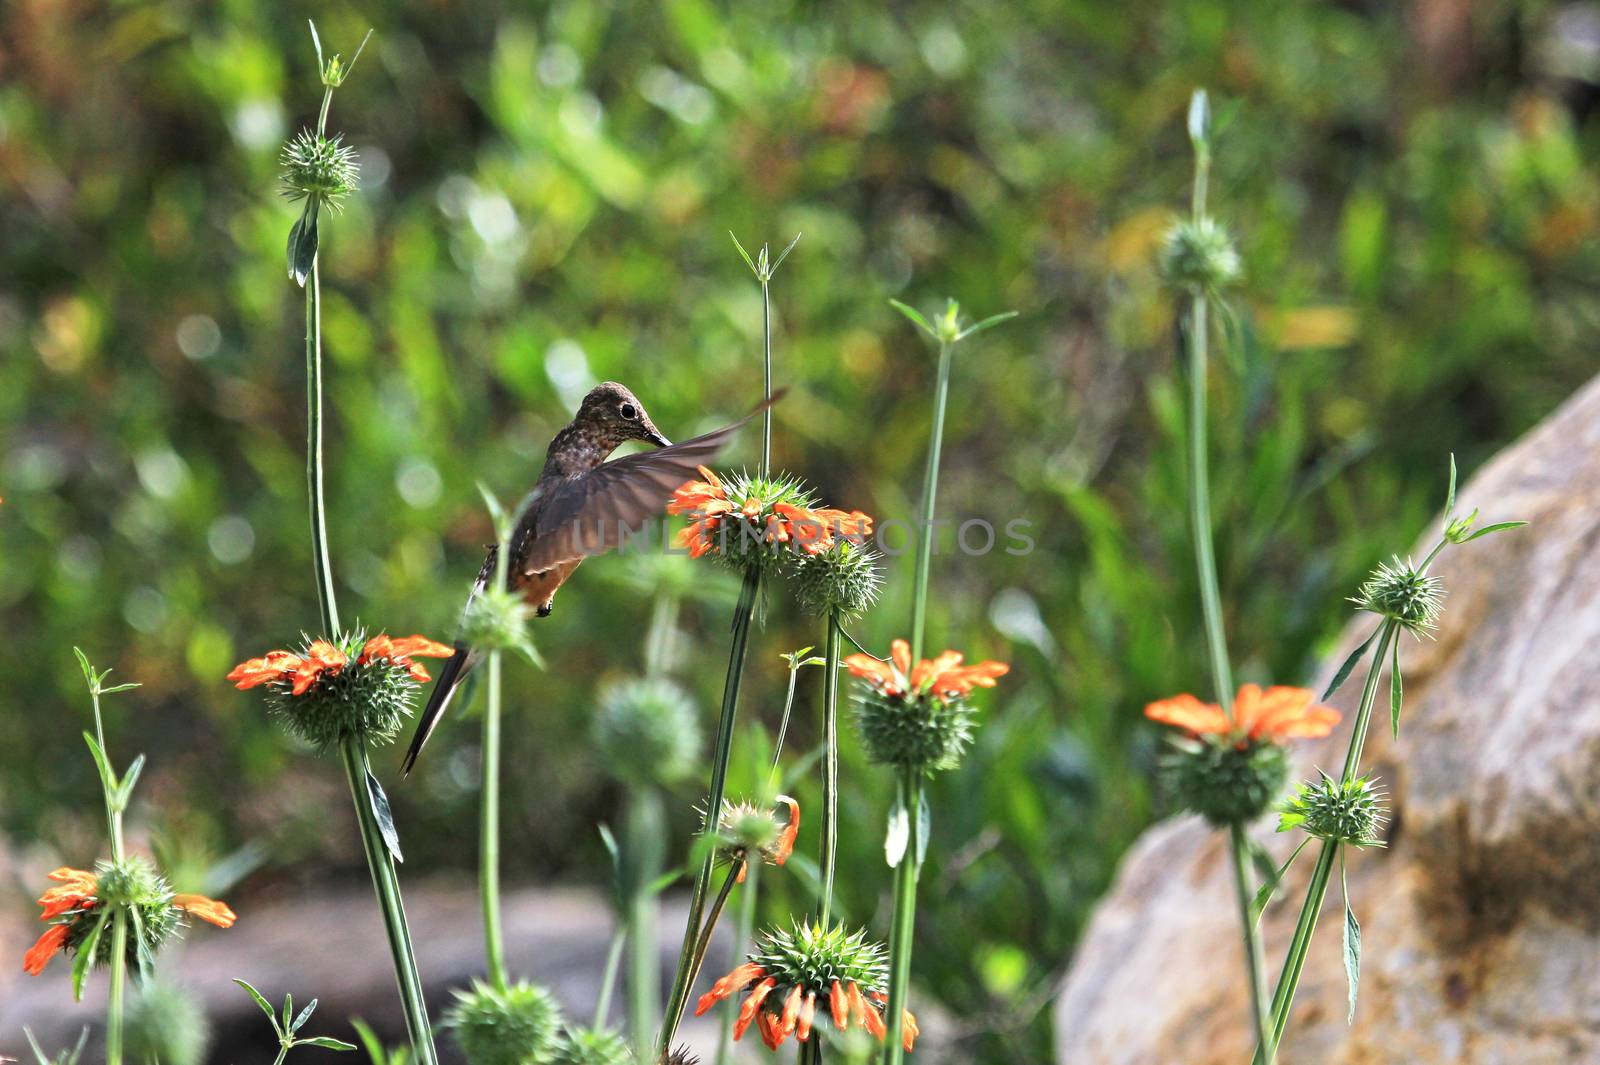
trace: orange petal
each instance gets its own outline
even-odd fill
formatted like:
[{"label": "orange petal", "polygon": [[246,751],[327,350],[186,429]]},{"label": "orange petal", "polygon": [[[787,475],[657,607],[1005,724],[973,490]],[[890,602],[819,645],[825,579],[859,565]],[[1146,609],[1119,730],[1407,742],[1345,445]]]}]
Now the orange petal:
[{"label": "orange petal", "polygon": [[850,982],[847,987],[847,995],[850,1013],[858,1023],[866,1026],[866,1013],[868,1006],[855,982]]},{"label": "orange petal", "polygon": [[909,1010],[903,1010],[902,1019],[902,1032],[903,1036],[902,1043],[904,1050],[909,1053],[913,1050],[915,1040],[920,1032],[914,1016]]},{"label": "orange petal", "polygon": [[803,999],[803,988],[799,985],[795,985],[786,997],[781,1018],[780,1025],[786,1034],[793,1031],[797,1023],[800,1009]]},{"label": "orange petal", "polygon": [[757,1015],[757,1025],[759,1033],[765,1046],[770,1050],[777,1050],[785,1038],[780,1026],[772,1015],[764,1011]]},{"label": "orange petal", "polygon": [[807,993],[798,1015],[796,1032],[798,1041],[804,1042],[809,1039],[814,1022],[816,1003],[816,993],[812,991]]},{"label": "orange petal", "polygon": [[740,991],[752,981],[765,975],[765,971],[758,963],[747,962],[736,967],[726,975],[715,981],[710,991],[698,1001],[695,1013],[697,1017],[710,1009],[716,1002]]},{"label": "orange petal", "polygon": [[867,1003],[863,1003],[864,1008],[863,1025],[872,1036],[881,1040],[886,1036],[886,1026],[876,1007]]},{"label": "orange petal", "polygon": [[1252,683],[1243,685],[1238,689],[1232,707],[1233,725],[1239,729],[1254,736],[1255,726],[1263,710],[1262,693],[1260,686]]},{"label": "orange petal", "polygon": [[271,652],[263,657],[251,659],[238,665],[225,678],[235,683],[240,690],[247,690],[282,678],[300,667],[302,660],[299,656],[282,650]]},{"label": "orange petal", "polygon": [[846,656],[844,663],[850,673],[863,679],[892,694],[898,690],[898,679],[894,670],[889,664],[881,661],[870,655],[859,653]]},{"label": "orange petal", "polygon": [[800,823],[800,809],[797,800],[785,795],[778,795],[776,801],[788,807],[788,822],[781,831],[777,842],[772,860],[774,865],[783,866],[793,851]]},{"label": "orange petal", "polygon": [[834,980],[831,985],[829,999],[829,1005],[834,1025],[837,1030],[844,1031],[848,1025],[847,999],[839,980]]},{"label": "orange petal", "polygon": [[358,660],[363,663],[373,659],[388,659],[397,653],[392,639],[385,634],[379,634],[367,639]]},{"label": "orange petal", "polygon": [[54,925],[45,931],[25,954],[23,964],[23,971],[29,975],[39,975],[54,955],[64,948],[68,934],[68,925]]},{"label": "orange petal", "polygon": [[179,894],[172,897],[173,904],[191,915],[221,928],[231,928],[237,919],[236,914],[223,902],[195,894]]},{"label": "orange petal", "polygon": [[1231,729],[1231,724],[1218,706],[1204,703],[1192,695],[1185,694],[1148,704],[1145,710],[1145,716],[1152,720],[1182,728],[1195,733],[1227,734]]},{"label": "orange petal", "polygon": [[392,641],[395,653],[410,657],[414,656],[442,658],[453,657],[454,650],[452,646],[433,640],[421,635],[414,635]]},{"label": "orange petal", "polygon": [[733,1030],[733,1037],[736,1042],[743,1034],[759,1010],[762,1003],[776,985],[776,981],[769,977],[757,984],[747,997],[742,1005]]},{"label": "orange petal", "polygon": [[910,648],[908,642],[903,639],[895,639],[891,645],[891,660],[902,676],[909,675],[911,669],[910,660]]}]

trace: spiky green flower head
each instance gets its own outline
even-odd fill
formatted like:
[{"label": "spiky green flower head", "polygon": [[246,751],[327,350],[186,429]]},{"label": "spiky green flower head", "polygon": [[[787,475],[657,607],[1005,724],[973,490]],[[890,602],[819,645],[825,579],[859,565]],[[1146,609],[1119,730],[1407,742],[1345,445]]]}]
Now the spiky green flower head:
[{"label": "spiky green flower head", "polygon": [[211,1027],[196,994],[159,979],[143,985],[128,1004],[124,1022],[125,1049],[130,1060],[147,1065],[202,1065],[211,1040]]},{"label": "spiky green flower head", "polygon": [[956,768],[971,744],[977,728],[977,710],[966,697],[942,697],[926,692],[909,697],[889,693],[875,687],[861,685],[855,693],[853,721],[870,761],[876,764],[919,770],[929,775]]},{"label": "spiky green flower head", "polygon": [[518,981],[501,990],[475,980],[470,991],[455,990],[456,1001],[445,1014],[444,1026],[451,1029],[458,1046],[469,1065],[556,1065],[563,1045],[561,1011],[554,997],[545,989],[524,981]]},{"label": "spiky green flower head", "polygon": [[281,193],[292,202],[312,200],[329,205],[336,211],[342,209],[342,200],[359,187],[359,168],[352,148],[342,144],[342,134],[329,137],[304,128],[281,150]]},{"label": "spiky green flower head", "polygon": [[1169,284],[1193,292],[1214,293],[1234,283],[1241,275],[1241,260],[1225,227],[1210,217],[1203,217],[1198,220],[1182,220],[1171,226],[1163,237],[1158,254],[1158,267],[1162,276]]},{"label": "spiky green flower head", "polygon": [[276,651],[240,664],[227,677],[241,689],[265,686],[269,711],[279,717],[289,731],[322,752],[348,737],[375,743],[391,742],[411,712],[419,686],[431,678],[417,658],[448,658],[455,649],[422,636],[392,638],[382,633],[367,640],[363,631],[354,628],[333,641],[305,636],[300,651]]},{"label": "spiky green flower head", "polygon": [[667,512],[691,516],[691,524],[678,534],[677,544],[688,549],[692,558],[708,556],[743,573],[754,567],[766,576],[790,571],[803,556],[825,549],[832,541],[832,511],[817,511],[816,496],[800,478],[783,472],[764,477],[744,471],[719,476],[702,467],[703,480],[687,482],[676,490]]},{"label": "spiky green flower head", "polygon": [[[782,866],[792,854],[800,823],[800,814],[798,802],[789,796],[779,795],[772,806],[745,800],[725,800],[715,830],[718,845],[717,856],[719,861],[731,865],[740,865],[758,859],[768,864]],[[780,820],[778,806],[785,809],[785,818]],[[742,869],[738,880],[745,878]]]},{"label": "spiky green flower head", "polygon": [[685,690],[667,678],[633,678],[609,685],[600,696],[598,708],[591,721],[591,737],[605,764],[615,777],[633,784],[668,786],[683,781],[695,768],[702,748],[702,732],[695,703]]},{"label": "spiky green flower head", "polygon": [[1288,777],[1288,761],[1284,748],[1271,740],[1246,740],[1238,743],[1228,738],[1173,736],[1160,762],[1161,778],[1165,789],[1179,806],[1200,815],[1213,825],[1226,826],[1248,823],[1267,811],[1282,793]]},{"label": "spiky green flower head", "polygon": [[538,663],[528,626],[536,611],[522,594],[491,582],[474,595],[463,618],[462,639],[468,646],[485,651],[512,651]]},{"label": "spiky green flower head", "polygon": [[700,1058],[686,1046],[679,1046],[666,1053],[661,1060],[661,1065],[700,1065]]},{"label": "spiky green flower head", "polygon": [[585,1028],[567,1033],[564,1037],[556,1060],[561,1065],[633,1065],[635,1058],[624,1038],[615,1032]]},{"label": "spiky green flower head", "polygon": [[[174,895],[166,879],[143,856],[129,855],[119,862],[101,861],[96,863],[94,901],[70,922],[66,943],[67,949],[75,954],[88,943],[102,914],[120,909],[138,916],[137,924],[145,949],[153,956],[184,927],[183,913],[174,903]],[[103,966],[110,963],[113,939],[108,923],[94,943],[94,965]],[[131,966],[138,966],[139,939],[131,929],[126,941],[126,959]]]},{"label": "spiky green flower head", "polygon": [[843,621],[858,618],[877,601],[882,583],[878,555],[867,543],[840,536],[826,551],[802,557],[797,568],[795,588],[797,598],[803,609],[814,616],[825,617],[837,611]]},{"label": "spiky green flower head", "polygon": [[1278,832],[1300,828],[1310,835],[1327,841],[1343,843],[1358,847],[1385,846],[1382,835],[1387,819],[1384,803],[1385,793],[1375,778],[1364,776],[1345,782],[1322,773],[1318,780],[1303,782],[1281,810]]},{"label": "spiky green flower head", "polygon": [[888,989],[888,967],[886,950],[882,944],[868,938],[864,929],[849,932],[843,922],[828,928],[809,922],[796,922],[790,929],[775,927],[761,934],[749,959],[778,983],[771,997],[780,1003],[792,987],[800,986],[804,993],[816,992],[821,1000],[829,995],[835,982],[845,986],[855,983],[864,995],[886,994]]},{"label": "spiky green flower head", "polygon": [[1361,610],[1377,614],[1398,624],[1419,637],[1430,633],[1436,626],[1443,605],[1444,591],[1441,579],[1420,571],[1408,560],[1403,561],[1396,555],[1390,563],[1380,564],[1362,585],[1352,600]]}]

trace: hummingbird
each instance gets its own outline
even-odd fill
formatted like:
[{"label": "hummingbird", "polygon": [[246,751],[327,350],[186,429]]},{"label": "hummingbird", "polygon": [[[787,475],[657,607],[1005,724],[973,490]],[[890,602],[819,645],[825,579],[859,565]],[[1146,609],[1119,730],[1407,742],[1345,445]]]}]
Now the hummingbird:
[{"label": "hummingbird", "polygon": [[[696,475],[697,468],[710,463],[728,440],[754,416],[777,399],[776,395],[737,423],[674,445],[659,431],[634,393],[623,385],[607,381],[589,391],[571,422],[552,439],[540,477],[528,496],[508,542],[507,589],[520,593],[541,618],[551,615],[556,593],[586,557],[612,550],[663,510],[674,489]],[[452,657],[444,665],[420,718],[402,768],[408,774],[457,690],[479,656],[458,637]],[[496,576],[498,546],[491,545],[467,600],[467,610]],[[613,450],[630,440],[653,444],[658,450],[632,454],[607,461]]]}]

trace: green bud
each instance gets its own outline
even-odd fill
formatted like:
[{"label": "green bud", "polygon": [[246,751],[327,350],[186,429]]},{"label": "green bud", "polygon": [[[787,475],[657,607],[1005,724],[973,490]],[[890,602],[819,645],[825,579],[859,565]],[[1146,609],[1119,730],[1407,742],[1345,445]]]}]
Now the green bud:
[{"label": "green bud", "polygon": [[897,695],[887,695],[870,686],[862,685],[856,695],[855,724],[870,762],[920,770],[928,774],[957,768],[976,731],[976,710],[963,698],[946,699],[923,694],[908,700]]},{"label": "green bud", "polygon": [[1417,635],[1426,634],[1435,628],[1443,606],[1444,590],[1440,578],[1419,572],[1409,561],[1403,562],[1396,555],[1391,563],[1380,564],[1351,600],[1362,610],[1379,615],[1395,622]]},{"label": "green bud", "polygon": [[797,598],[803,609],[816,616],[825,617],[836,610],[845,621],[861,616],[876,602],[882,585],[877,553],[867,545],[839,536],[828,550],[802,559],[797,568],[795,589]]},{"label": "green bud", "polygon": [[1282,808],[1278,831],[1283,832],[1298,827],[1314,837],[1359,847],[1385,846],[1381,836],[1387,819],[1383,802],[1385,794],[1374,778],[1364,776],[1346,783],[1321,773],[1318,780],[1304,782]]},{"label": "green bud", "polygon": [[664,678],[636,678],[609,685],[603,692],[591,723],[592,740],[610,772],[617,778],[634,784],[668,786],[684,780],[695,769],[702,748],[702,734],[697,709],[691,697],[680,686]]},{"label": "green bud", "polygon": [[547,990],[520,980],[503,990],[475,981],[470,991],[454,991],[456,1001],[447,1012],[443,1025],[450,1029],[468,1065],[557,1065],[562,1047],[562,1016],[555,999]]},{"label": "green bud", "polygon": [[1173,738],[1160,764],[1163,785],[1179,806],[1200,815],[1213,825],[1224,826],[1247,823],[1265,813],[1281,793],[1289,775],[1285,750],[1274,742],[1247,742],[1242,746],[1222,738]]},{"label": "green bud", "polygon": [[566,1034],[557,1058],[559,1065],[633,1065],[635,1059],[624,1038],[613,1032],[585,1028]]},{"label": "green bud", "polygon": [[1194,292],[1215,293],[1237,281],[1241,273],[1241,261],[1226,228],[1208,216],[1197,221],[1185,220],[1174,224],[1164,236],[1158,254],[1158,267],[1164,279],[1170,284]]},{"label": "green bud", "polygon": [[284,147],[280,156],[282,194],[292,201],[311,199],[330,205],[337,211],[343,198],[357,189],[359,171],[353,149],[342,144],[342,134],[331,137],[303,130]]},{"label": "green bud", "polygon": [[124,1022],[125,1050],[130,1060],[145,1065],[202,1065],[211,1040],[211,1026],[197,998],[193,993],[158,979],[143,986],[128,1004]]}]

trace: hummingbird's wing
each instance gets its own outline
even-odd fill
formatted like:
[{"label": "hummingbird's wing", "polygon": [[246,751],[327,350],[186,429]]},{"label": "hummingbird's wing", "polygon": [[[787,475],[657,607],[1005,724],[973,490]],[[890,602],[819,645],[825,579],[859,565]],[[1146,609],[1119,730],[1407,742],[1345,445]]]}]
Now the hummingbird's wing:
[{"label": "hummingbird's wing", "polygon": [[697,467],[710,463],[731,438],[763,407],[729,426],[677,444],[608,461],[587,474],[554,487],[540,503],[536,528],[517,559],[524,574],[540,573],[562,563],[611,550],[663,512],[675,489],[697,476]]}]

